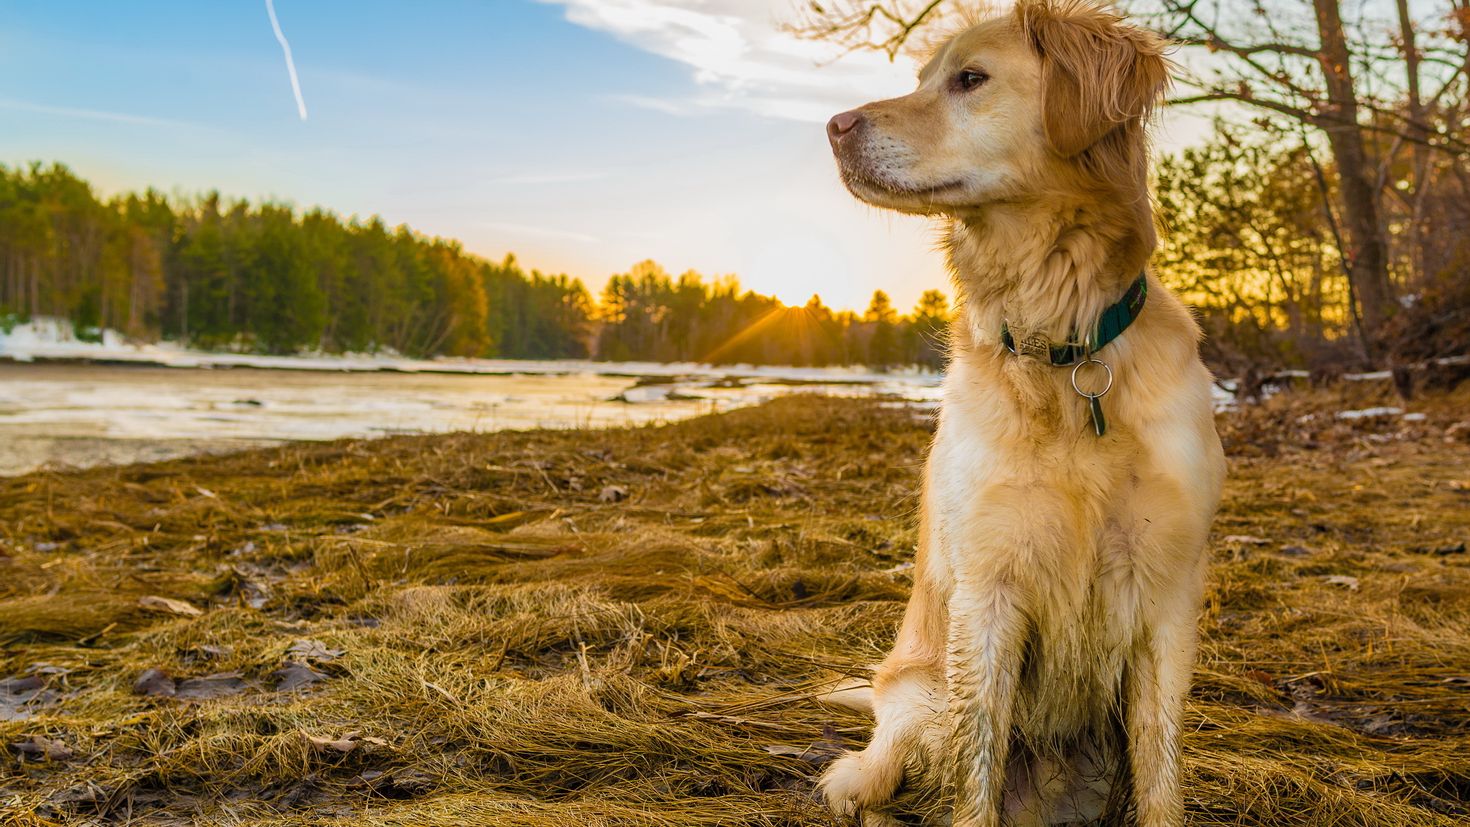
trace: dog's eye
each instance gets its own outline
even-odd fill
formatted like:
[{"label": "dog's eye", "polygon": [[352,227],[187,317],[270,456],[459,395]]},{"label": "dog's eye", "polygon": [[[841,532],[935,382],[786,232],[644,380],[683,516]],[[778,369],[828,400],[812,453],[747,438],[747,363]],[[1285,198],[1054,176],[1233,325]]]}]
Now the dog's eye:
[{"label": "dog's eye", "polygon": [[982,71],[971,69],[966,69],[958,73],[955,78],[955,84],[958,89],[966,92],[971,91],[979,87],[989,80],[989,76]]}]

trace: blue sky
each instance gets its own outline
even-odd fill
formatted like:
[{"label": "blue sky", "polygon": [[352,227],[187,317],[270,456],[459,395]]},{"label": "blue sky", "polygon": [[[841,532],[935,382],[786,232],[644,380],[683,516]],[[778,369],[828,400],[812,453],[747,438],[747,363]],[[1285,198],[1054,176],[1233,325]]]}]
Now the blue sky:
[{"label": "blue sky", "polygon": [[870,99],[901,93],[912,84],[913,65],[866,54],[828,63],[829,52],[779,31],[791,0],[275,0],[278,19],[292,49],[309,118],[301,121],[263,0],[0,1],[0,163],[15,164],[34,159],[64,161],[106,193],[152,185],[168,192],[220,192],[369,215],[463,241],[467,249],[496,259],[513,250],[529,266],[583,277],[593,289],[642,258],[654,258],[676,273],[692,267],[708,275],[737,274],[746,286],[798,304],[817,291],[834,307],[862,307],[875,287],[885,289],[905,308],[927,287],[948,288],[931,229],[923,220],[878,213],[851,200],[835,176],[821,125],[827,116]]}]

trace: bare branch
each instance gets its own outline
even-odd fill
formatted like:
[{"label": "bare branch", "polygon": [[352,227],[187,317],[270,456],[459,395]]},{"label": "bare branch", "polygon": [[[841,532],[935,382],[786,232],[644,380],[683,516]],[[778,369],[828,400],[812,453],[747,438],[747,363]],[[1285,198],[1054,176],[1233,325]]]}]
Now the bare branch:
[{"label": "bare branch", "polygon": [[1241,57],[1248,57],[1263,53],[1290,55],[1316,61],[1317,53],[1313,49],[1295,44],[1273,42],[1244,45],[1232,43],[1211,32],[1202,37],[1186,38],[1175,36],[1174,40],[1182,45],[1203,47],[1211,51],[1225,51]]},{"label": "bare branch", "polygon": [[[1264,109],[1293,119],[1319,129],[1347,124],[1348,120],[1325,111],[1314,111],[1277,100],[1261,97],[1249,89],[1212,89],[1199,94],[1173,98],[1165,102],[1169,106],[1182,106],[1210,102],[1233,101]],[[1367,132],[1403,139],[1406,143],[1419,144],[1458,157],[1470,154],[1470,144],[1442,132],[1422,138],[1417,138],[1403,130],[1378,125],[1357,123],[1357,127]],[[1404,115],[1384,108],[1383,112],[1404,120]]]},{"label": "bare branch", "polygon": [[[912,11],[905,8],[914,4],[896,0],[853,4],[839,0],[839,5],[828,8],[816,0],[810,0],[804,18],[784,28],[802,38],[834,42],[844,46],[847,52],[866,50],[883,52],[894,60],[916,32],[935,19],[948,0],[927,0]],[[883,30],[875,34],[875,28]]]}]

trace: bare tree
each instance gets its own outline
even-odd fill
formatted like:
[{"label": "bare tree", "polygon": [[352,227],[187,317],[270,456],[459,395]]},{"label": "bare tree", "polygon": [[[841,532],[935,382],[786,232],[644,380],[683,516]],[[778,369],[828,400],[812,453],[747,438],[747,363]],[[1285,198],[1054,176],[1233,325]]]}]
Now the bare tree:
[{"label": "bare tree", "polygon": [[[1415,19],[1406,0],[1396,0],[1392,17],[1374,17],[1386,8],[1370,4],[1353,5],[1346,20],[1342,0],[1137,0],[1128,7],[1140,20],[1181,44],[1181,93],[1171,105],[1227,103],[1259,113],[1256,123],[1263,129],[1300,134],[1305,146],[1325,148],[1330,160],[1321,177],[1328,224],[1337,230],[1365,362],[1374,363],[1386,357],[1381,340],[1399,305],[1396,286],[1416,284],[1424,278],[1424,208],[1438,182],[1466,178],[1470,139],[1467,135],[1467,28],[1470,24],[1470,0],[1444,0]],[[806,19],[792,29],[807,36],[897,55],[920,31],[958,10],[962,0],[876,0],[826,7],[815,1],[806,7]],[[1394,255],[1396,239],[1404,252]]]},{"label": "bare tree", "polygon": [[[1392,276],[1388,198],[1405,196],[1421,204],[1430,186],[1430,152],[1460,166],[1470,153],[1461,124],[1464,98],[1465,38],[1455,6],[1441,7],[1427,23],[1413,20],[1405,2],[1398,3],[1398,21],[1378,20],[1360,9],[1351,27],[1343,20],[1341,0],[1310,0],[1311,21],[1303,26],[1303,1],[1287,0],[1268,6],[1261,0],[1160,0],[1161,5],[1148,15],[1157,27],[1180,42],[1204,50],[1204,58],[1185,61],[1184,83],[1192,92],[1173,101],[1178,104],[1229,100],[1265,112],[1275,128],[1294,128],[1323,137],[1337,176],[1337,192],[1331,201],[1340,217],[1342,258],[1349,281],[1367,361],[1383,359],[1382,336],[1399,305]],[[1420,91],[1426,60],[1442,68],[1433,99],[1442,118],[1432,125]],[[1414,160],[1409,175],[1397,180],[1391,173],[1404,147],[1411,147]],[[1420,232],[1411,209],[1408,232],[1411,262],[1418,260],[1413,236]],[[1437,32],[1429,51],[1421,51],[1415,29]]]}]

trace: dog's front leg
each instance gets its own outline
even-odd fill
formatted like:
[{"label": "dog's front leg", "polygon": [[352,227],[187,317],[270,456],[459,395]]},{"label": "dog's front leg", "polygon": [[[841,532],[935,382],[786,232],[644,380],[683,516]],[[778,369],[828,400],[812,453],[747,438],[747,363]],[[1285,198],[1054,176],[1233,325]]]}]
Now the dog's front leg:
[{"label": "dog's front leg", "polygon": [[1184,822],[1179,753],[1183,702],[1188,690],[1195,658],[1196,640],[1192,613],[1185,613],[1189,626],[1181,620],[1149,628],[1136,647],[1129,672],[1126,723],[1134,787],[1133,798],[1139,827],[1181,827]]},{"label": "dog's front leg", "polygon": [[954,827],[996,827],[1000,824],[1006,767],[1025,636],[1025,615],[1012,589],[1006,586],[958,584],[951,603],[947,653],[948,705],[951,727],[950,768],[954,797]]}]

